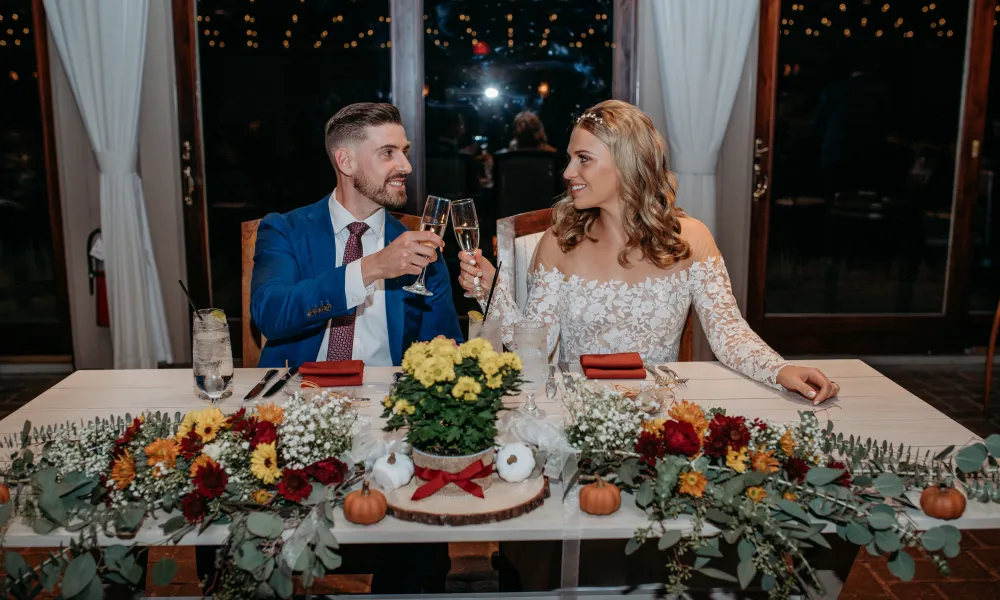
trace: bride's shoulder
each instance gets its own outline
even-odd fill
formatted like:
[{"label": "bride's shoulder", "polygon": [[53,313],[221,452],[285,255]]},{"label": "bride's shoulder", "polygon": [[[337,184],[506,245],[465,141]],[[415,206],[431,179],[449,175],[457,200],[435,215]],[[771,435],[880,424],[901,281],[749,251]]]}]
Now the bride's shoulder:
[{"label": "bride's shoulder", "polygon": [[680,234],[681,238],[687,242],[691,250],[692,256],[696,259],[717,254],[718,250],[712,233],[704,223],[695,218],[687,216],[677,218],[681,228]]}]

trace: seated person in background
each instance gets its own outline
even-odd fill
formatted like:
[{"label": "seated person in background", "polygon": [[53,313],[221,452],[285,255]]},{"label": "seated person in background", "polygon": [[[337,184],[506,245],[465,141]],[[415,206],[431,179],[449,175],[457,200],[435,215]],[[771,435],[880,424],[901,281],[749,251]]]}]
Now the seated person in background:
[{"label": "seated person in background", "polygon": [[[440,335],[462,341],[448,275],[443,261],[437,261],[437,251],[445,242],[432,232],[410,232],[385,209],[400,209],[406,205],[405,179],[412,169],[406,155],[410,147],[397,109],[390,104],[356,103],[339,110],[325,127],[326,149],[337,174],[338,186],[320,201],[284,214],[270,213],[259,223],[251,288],[251,314],[266,341],[260,357],[259,367],[276,367],[312,361],[359,359],[369,366],[400,365],[404,350],[415,341],[426,341]],[[435,295],[426,297],[407,292],[401,288],[414,282],[423,268],[427,268],[425,286]]]},{"label": "seated person in background", "polygon": [[531,111],[523,111],[514,117],[514,135],[508,147],[508,151],[535,151],[556,152],[555,148],[547,143],[547,139],[543,125],[539,117]]}]

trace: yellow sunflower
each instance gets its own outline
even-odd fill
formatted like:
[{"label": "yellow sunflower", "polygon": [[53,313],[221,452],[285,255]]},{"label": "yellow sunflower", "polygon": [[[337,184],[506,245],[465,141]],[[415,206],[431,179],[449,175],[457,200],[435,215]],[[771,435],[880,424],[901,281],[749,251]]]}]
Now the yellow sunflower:
[{"label": "yellow sunflower", "polygon": [[273,442],[268,444],[259,444],[255,449],[251,458],[251,473],[265,484],[269,485],[274,483],[274,481],[281,477],[281,471],[277,465],[276,444]]},{"label": "yellow sunflower", "polygon": [[201,411],[190,411],[185,416],[182,422],[179,426],[176,434],[175,439],[179,441],[186,437],[190,431],[194,428],[197,418]]},{"label": "yellow sunflower", "polygon": [[196,421],[195,430],[201,438],[204,443],[211,442],[223,428],[226,424],[227,420],[224,414],[218,408],[212,407],[202,411]]},{"label": "yellow sunflower", "polygon": [[726,461],[726,465],[739,473],[743,473],[746,471],[749,458],[747,454],[747,448],[744,447],[737,451],[730,446],[727,453]]},{"label": "yellow sunflower", "polygon": [[135,461],[133,456],[130,451],[126,450],[112,465],[111,476],[117,490],[124,490],[135,478]]},{"label": "yellow sunflower", "polygon": [[277,426],[282,423],[285,417],[284,410],[273,402],[263,405],[257,406],[257,415],[259,420],[270,422]]}]

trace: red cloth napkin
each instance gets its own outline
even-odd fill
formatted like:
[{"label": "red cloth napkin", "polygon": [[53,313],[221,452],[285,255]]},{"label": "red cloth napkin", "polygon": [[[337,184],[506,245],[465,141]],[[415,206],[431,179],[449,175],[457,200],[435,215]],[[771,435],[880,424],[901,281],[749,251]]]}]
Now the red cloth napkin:
[{"label": "red cloth napkin", "polygon": [[641,357],[638,353],[630,352],[631,353],[607,354],[586,354],[579,357],[585,376],[592,379],[645,379],[646,375]]},{"label": "red cloth napkin", "polygon": [[300,365],[299,371],[303,379],[302,387],[307,387],[306,381],[322,387],[336,387],[357,386],[363,384],[364,362],[360,360],[344,360],[340,361],[306,362]]}]

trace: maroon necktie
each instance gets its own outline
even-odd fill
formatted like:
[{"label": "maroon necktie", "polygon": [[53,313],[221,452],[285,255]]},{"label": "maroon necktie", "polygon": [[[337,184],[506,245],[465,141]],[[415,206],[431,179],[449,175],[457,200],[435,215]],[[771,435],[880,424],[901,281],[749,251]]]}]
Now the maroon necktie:
[{"label": "maroon necktie", "polygon": [[[356,314],[356,309],[350,313],[331,319],[327,361],[352,360]],[[363,222],[354,222],[347,226],[350,233],[344,251],[342,265],[347,265],[363,257],[362,236],[370,227]]]}]

